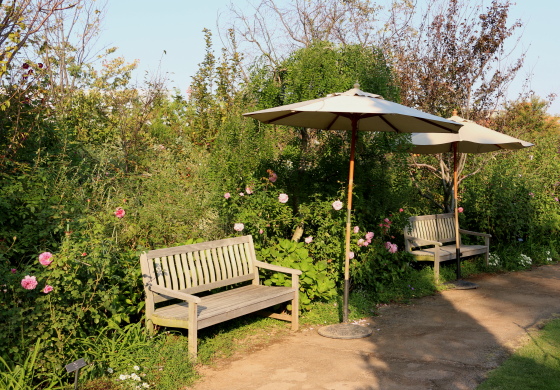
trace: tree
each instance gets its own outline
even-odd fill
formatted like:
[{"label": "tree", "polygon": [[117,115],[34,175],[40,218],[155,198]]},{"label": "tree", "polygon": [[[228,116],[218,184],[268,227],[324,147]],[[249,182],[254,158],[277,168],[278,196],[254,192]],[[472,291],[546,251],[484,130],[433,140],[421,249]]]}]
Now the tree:
[{"label": "tree", "polygon": [[[391,64],[395,70],[403,104],[440,116],[449,117],[453,110],[459,110],[459,116],[480,122],[489,117],[503,103],[507,87],[523,64],[524,54],[509,63],[508,41],[521,26],[520,20],[509,24],[508,17],[511,1],[494,0],[487,8],[461,0],[427,0],[427,8],[420,17],[418,8],[409,8],[411,23],[419,17],[420,23],[405,29],[397,23],[388,23],[393,33],[390,39],[385,41],[385,48],[390,54]],[[419,179],[418,170],[423,170],[434,175],[442,182],[443,199],[431,192],[433,185],[425,186],[418,180],[414,180],[421,195],[431,200],[433,204],[447,212],[452,209],[453,191],[452,159],[450,155],[441,154],[432,157],[412,158],[411,168],[413,180]],[[461,154],[458,163],[459,182],[480,170],[484,165],[475,166],[467,175],[461,175],[466,163],[467,154]]]},{"label": "tree", "polygon": [[376,5],[369,0],[296,0],[283,3],[277,0],[261,0],[254,8],[254,13],[246,14],[232,4],[231,9],[234,22],[229,28],[233,30],[238,38],[239,43],[248,45],[246,52],[253,54],[251,59],[263,56],[272,67],[276,67],[292,53],[298,49],[309,47],[315,43],[328,41],[334,44],[347,45],[356,44],[366,47],[371,47],[379,41],[376,35],[377,12],[382,8]]}]

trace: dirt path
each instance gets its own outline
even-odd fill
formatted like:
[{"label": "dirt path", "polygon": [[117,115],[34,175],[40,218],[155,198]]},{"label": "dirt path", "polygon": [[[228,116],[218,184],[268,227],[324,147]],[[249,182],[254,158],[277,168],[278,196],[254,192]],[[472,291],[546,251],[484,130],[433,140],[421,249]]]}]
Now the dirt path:
[{"label": "dirt path", "polygon": [[217,367],[202,369],[203,378],[191,390],[281,390],[314,389],[343,390],[473,389],[483,381],[487,372],[501,364],[511,350],[527,339],[529,330],[544,320],[560,314],[560,264],[539,267],[529,271],[495,275],[485,275],[469,280],[478,284],[480,288],[472,290],[451,290],[429,297],[419,299],[410,305],[391,305],[381,309],[381,315],[363,322],[373,329],[373,334],[367,338],[351,340],[333,339],[320,336],[315,329],[307,329],[292,334],[260,350],[248,353],[240,358],[219,363]]}]

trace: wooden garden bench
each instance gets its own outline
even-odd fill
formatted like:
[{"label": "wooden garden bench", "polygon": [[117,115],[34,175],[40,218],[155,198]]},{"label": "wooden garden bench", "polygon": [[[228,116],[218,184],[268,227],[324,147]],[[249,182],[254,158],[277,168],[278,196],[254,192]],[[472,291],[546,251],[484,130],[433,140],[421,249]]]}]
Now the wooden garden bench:
[{"label": "wooden garden bench", "polygon": [[[417,261],[434,261],[434,278],[439,281],[439,266],[440,262],[456,259],[456,244],[455,219],[453,213],[415,216],[409,218],[409,225],[404,229],[405,249],[414,255]],[[490,234],[474,232],[462,229],[458,229],[460,234],[479,236],[484,238],[484,245],[466,245],[461,242],[461,236],[459,236],[461,257],[468,257],[481,254],[485,255],[485,264],[488,266]]]},{"label": "wooden garden bench", "polygon": [[[300,270],[273,265],[256,260],[252,235],[148,251],[142,254],[140,260],[146,299],[146,325],[151,333],[154,325],[188,329],[188,350],[192,357],[196,359],[197,349],[197,330],[285,302],[291,302],[291,314],[270,314],[271,317],[291,321],[292,330],[297,330],[299,309],[298,298]],[[264,286],[259,283],[259,269],[264,269],[291,274],[291,287]],[[219,292],[211,291],[220,288]]]}]

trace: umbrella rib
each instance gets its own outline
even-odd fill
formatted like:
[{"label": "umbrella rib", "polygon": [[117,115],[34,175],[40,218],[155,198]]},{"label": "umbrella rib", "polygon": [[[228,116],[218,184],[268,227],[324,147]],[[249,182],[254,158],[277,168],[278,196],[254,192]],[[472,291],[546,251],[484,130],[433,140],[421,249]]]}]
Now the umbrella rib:
[{"label": "umbrella rib", "polygon": [[381,119],[390,127],[397,133],[400,133],[400,131],[387,120],[384,116],[380,116]]},{"label": "umbrella rib", "polygon": [[274,123],[276,121],[281,120],[288,117],[292,116],[298,113],[297,111],[293,111],[289,113],[272,119],[267,120],[263,120],[262,122],[268,124]]},{"label": "umbrella rib", "polygon": [[458,133],[458,130],[456,131],[450,129],[437,123],[430,120],[418,117],[415,118],[418,119],[427,123],[445,130],[448,132],[454,133]]},{"label": "umbrella rib", "polygon": [[330,130],[332,125],[333,125],[340,116],[339,114],[335,114],[335,118],[329,123],[325,130]]}]

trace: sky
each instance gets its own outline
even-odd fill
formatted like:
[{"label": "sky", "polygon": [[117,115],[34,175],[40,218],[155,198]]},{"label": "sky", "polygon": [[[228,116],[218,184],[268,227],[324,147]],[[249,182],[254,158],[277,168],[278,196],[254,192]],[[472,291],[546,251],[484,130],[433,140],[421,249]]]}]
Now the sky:
[{"label": "sky", "polygon": [[[225,21],[229,18],[228,6],[231,0],[204,0],[200,3],[190,0],[108,0],[101,34],[98,41],[98,47],[118,46],[117,54],[122,56],[128,61],[139,60],[139,68],[135,72],[135,79],[140,82],[144,79],[146,74],[152,75],[157,72],[167,78],[171,87],[177,89],[184,94],[204,57],[205,47],[203,28],[212,30],[215,54],[219,56],[220,44],[217,27],[218,18]],[[544,98],[553,93],[560,94],[560,39],[557,33],[560,13],[560,0],[519,0],[511,7],[510,22],[518,18],[524,24],[520,43],[516,50],[527,50],[525,64],[510,87],[508,98],[514,100],[522,90],[525,80],[529,78],[529,88],[538,96]],[[548,109],[550,114],[560,115],[560,95]],[[240,8],[247,4],[247,0],[236,0],[235,5]],[[390,0],[378,0],[379,4],[390,3]],[[484,0],[485,5],[491,4],[489,0]]]}]

